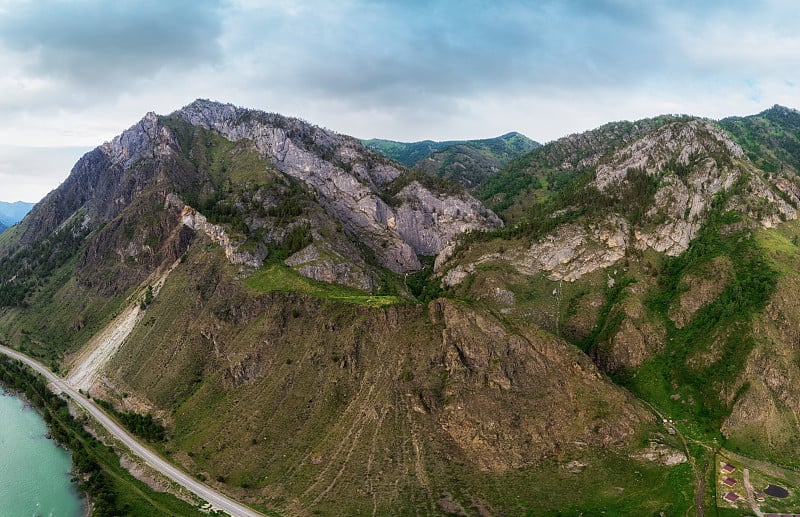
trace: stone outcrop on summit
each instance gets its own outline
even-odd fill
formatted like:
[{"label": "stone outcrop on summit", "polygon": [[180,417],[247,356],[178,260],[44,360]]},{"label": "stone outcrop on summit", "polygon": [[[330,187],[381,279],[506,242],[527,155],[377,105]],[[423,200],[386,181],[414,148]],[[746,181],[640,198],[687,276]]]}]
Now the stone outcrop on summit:
[{"label": "stone outcrop on summit", "polygon": [[403,200],[399,207],[391,206],[381,198],[381,191],[402,175],[402,170],[355,139],[293,119],[198,99],[174,114],[194,125],[214,130],[232,141],[251,140],[261,155],[271,160],[279,170],[302,181],[314,190],[323,206],[342,222],[345,229],[355,234],[373,250],[382,265],[396,272],[406,272],[422,268],[417,255],[436,255],[456,236],[470,229],[490,229],[502,226],[500,219],[468,194],[444,195],[433,192],[416,182],[403,189],[398,197]]}]

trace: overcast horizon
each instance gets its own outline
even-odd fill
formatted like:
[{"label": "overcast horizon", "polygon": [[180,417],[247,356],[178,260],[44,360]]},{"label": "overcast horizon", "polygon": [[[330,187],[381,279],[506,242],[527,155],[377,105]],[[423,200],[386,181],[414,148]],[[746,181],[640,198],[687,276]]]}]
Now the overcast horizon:
[{"label": "overcast horizon", "polygon": [[5,69],[0,81],[0,178],[3,201],[36,201],[63,181],[79,156],[134,124],[148,111],[166,115],[200,97],[297,117],[354,137],[409,141],[489,138],[515,130],[542,143],[618,120],[634,120],[666,113],[688,114],[715,119],[755,114],[775,104],[798,108],[800,41],[796,28],[800,7],[789,1],[725,2],[590,0],[528,2],[461,0],[387,2],[378,0],[316,1],[123,1],[107,3],[100,0],[58,1],[0,0],[0,62]]}]

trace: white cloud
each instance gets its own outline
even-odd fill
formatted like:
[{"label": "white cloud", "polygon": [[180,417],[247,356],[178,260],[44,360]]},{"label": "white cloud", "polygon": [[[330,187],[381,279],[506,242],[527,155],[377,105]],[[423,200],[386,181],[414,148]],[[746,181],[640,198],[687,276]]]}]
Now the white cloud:
[{"label": "white cloud", "polygon": [[2,201],[23,201],[34,202],[38,201],[62,182],[68,175],[74,163],[89,149],[82,147],[29,147],[0,145],[0,185],[2,185]]},{"label": "white cloud", "polygon": [[[800,82],[800,38],[796,34],[797,7],[791,2],[725,2],[581,0],[532,2],[461,0],[391,2],[377,0],[260,2],[253,0],[165,2],[123,0],[113,4],[93,0],[32,2],[0,0],[0,143],[35,147],[96,146],[133,124],[148,110],[166,114],[200,97],[292,115],[355,136],[410,140],[490,137],[515,129],[543,142],[613,120],[643,118],[667,112],[715,117],[755,113],[775,103],[797,106],[797,86]],[[37,166],[27,159],[21,163],[53,188],[68,170],[62,163]],[[1,197],[6,197],[9,166],[0,169]],[[0,163],[10,163],[13,153],[0,145]],[[29,198],[41,195],[41,188],[31,185]]]}]

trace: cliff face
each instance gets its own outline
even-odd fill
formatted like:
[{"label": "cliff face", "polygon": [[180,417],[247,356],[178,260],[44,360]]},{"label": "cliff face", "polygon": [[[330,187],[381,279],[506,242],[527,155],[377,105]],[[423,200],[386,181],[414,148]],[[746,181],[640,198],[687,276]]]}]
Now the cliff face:
[{"label": "cliff face", "polygon": [[[715,198],[730,190],[739,181],[744,188],[727,201],[728,207],[745,213],[765,227],[772,227],[780,222],[797,218],[796,206],[800,201],[795,192],[795,183],[785,178],[764,178],[746,156],[741,147],[716,124],[698,118],[668,122],[645,133],[637,129],[617,147],[597,148],[597,138],[568,137],[563,143],[565,153],[570,155],[574,140],[591,142],[592,157],[584,159],[576,165],[591,174],[591,179],[581,192],[554,212],[541,217],[566,219],[565,224],[558,225],[546,235],[538,238],[527,248],[516,246],[506,251],[502,257],[483,256],[472,262],[458,264],[443,277],[446,285],[454,286],[479,264],[495,260],[506,261],[523,274],[532,275],[543,271],[550,279],[574,281],[591,272],[607,268],[625,257],[629,250],[652,251],[674,256],[685,252],[706,221]],[[592,215],[583,218],[581,202],[596,206]],[[577,166],[565,161],[561,168],[571,169]]]},{"label": "cliff face", "polygon": [[23,231],[20,244],[29,244],[43,239],[82,209],[82,226],[93,229],[102,222],[111,220],[130,204],[136,196],[155,181],[163,180],[163,172],[158,165],[174,151],[176,142],[168,129],[160,124],[155,114],[149,112],[141,121],[118,136],[111,142],[106,143],[83,156],[76,164],[63,184],[49,194],[33,208],[28,219],[23,224]]},{"label": "cliff face", "polygon": [[[309,186],[315,192],[321,204],[350,231],[371,248],[383,266],[397,272],[416,270],[421,267],[416,254],[436,255],[456,236],[467,230],[496,228],[503,225],[497,217],[481,207],[480,203],[466,193],[455,196],[441,196],[418,184],[403,191],[403,204],[396,210],[380,198],[381,190],[401,175],[402,171],[355,140],[296,120],[204,101],[197,101],[174,114],[194,125],[215,130],[233,142],[245,139],[253,142],[260,155],[271,160],[278,169]],[[431,217],[435,209],[446,217]]]},{"label": "cliff face", "polygon": [[[131,236],[134,224],[129,220],[123,229],[118,219],[141,196],[152,198],[151,205],[162,204],[187,212],[180,216],[186,228],[213,236],[237,264],[259,267],[272,249],[290,243],[289,255],[314,242],[316,246],[285,262],[310,278],[370,290],[380,283],[380,266],[394,272],[409,272],[422,268],[418,255],[436,255],[464,231],[502,227],[501,220],[465,192],[441,192],[414,181],[395,196],[397,203],[388,204],[383,194],[405,171],[348,137],[339,135],[298,120],[206,101],[197,101],[166,118],[149,113],[141,121],[80,159],[65,183],[45,198],[20,227],[20,237],[1,252],[11,255],[18,248],[39,242],[68,223],[88,234],[109,223],[102,241],[91,244],[85,263],[92,263],[110,252],[123,262],[116,269],[126,269],[126,263],[157,255],[153,243],[167,237],[171,229],[153,228]],[[108,239],[114,227],[125,235]],[[132,237],[135,245],[121,242]]]}]

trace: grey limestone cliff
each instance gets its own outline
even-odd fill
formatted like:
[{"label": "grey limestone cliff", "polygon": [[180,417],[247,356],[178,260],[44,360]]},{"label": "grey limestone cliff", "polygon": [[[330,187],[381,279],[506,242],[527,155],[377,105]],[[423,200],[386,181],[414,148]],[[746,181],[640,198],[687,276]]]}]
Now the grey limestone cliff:
[{"label": "grey limestone cliff", "polygon": [[436,255],[456,236],[467,230],[496,228],[502,224],[499,219],[468,194],[456,196],[437,195],[418,183],[405,187],[401,196],[403,203],[396,209],[380,198],[381,189],[400,176],[404,171],[376,153],[367,149],[356,139],[313,126],[299,120],[208,101],[198,100],[174,114],[195,125],[216,131],[231,141],[251,140],[260,154],[272,161],[279,170],[302,181],[315,191],[320,203],[342,223],[345,230],[352,233],[372,249],[381,265],[398,273],[420,269],[418,254]]}]

